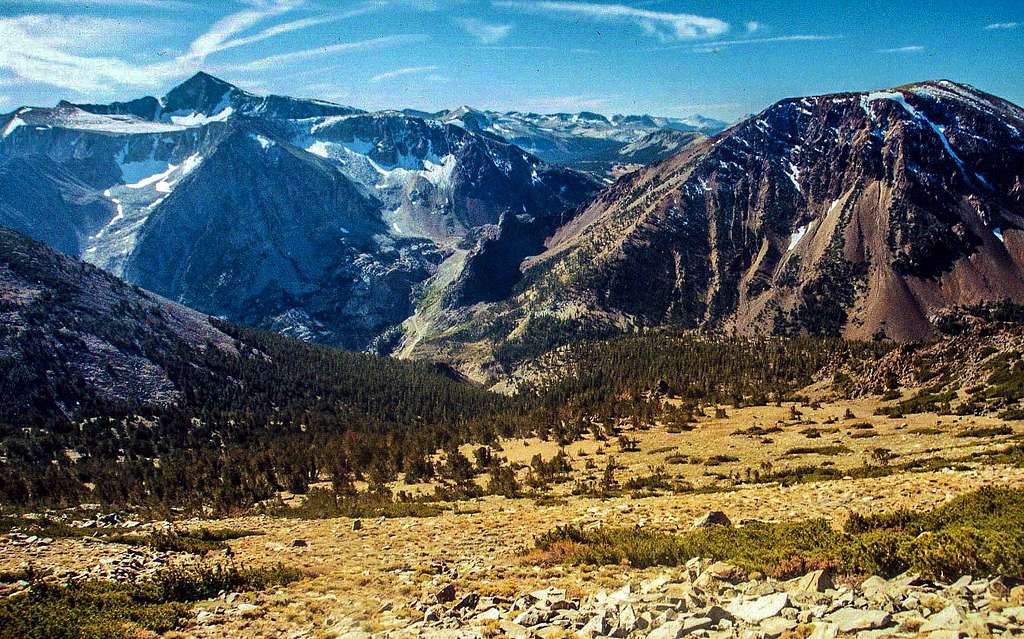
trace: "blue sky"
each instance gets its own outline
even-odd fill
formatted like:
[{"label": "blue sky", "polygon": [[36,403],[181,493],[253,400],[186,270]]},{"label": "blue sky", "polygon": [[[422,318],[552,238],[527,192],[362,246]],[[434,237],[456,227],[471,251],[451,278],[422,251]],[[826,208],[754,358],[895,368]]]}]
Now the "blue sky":
[{"label": "blue sky", "polygon": [[318,0],[3,0],[0,10],[0,112],[23,104],[50,105],[61,99],[100,101],[160,94],[201,68],[252,91],[322,98],[365,108],[413,107],[433,110],[465,104],[486,108],[550,111],[591,110],[606,113],[648,113],[675,116],[697,113],[732,120],[788,96],[885,87],[922,79],[947,78],[969,83],[1024,105],[1024,3],[1019,0],[778,0],[732,1],[686,0],[597,2],[578,0]]}]

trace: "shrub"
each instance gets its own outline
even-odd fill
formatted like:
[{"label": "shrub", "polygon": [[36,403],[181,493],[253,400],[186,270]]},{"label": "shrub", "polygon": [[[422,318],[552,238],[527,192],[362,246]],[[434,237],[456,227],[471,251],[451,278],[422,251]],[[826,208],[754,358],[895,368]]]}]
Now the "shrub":
[{"label": "shrub", "polygon": [[1010,421],[1017,421],[1024,420],[1024,408],[1020,407],[1011,407],[1001,412],[998,416],[1002,419]]},{"label": "shrub", "polygon": [[516,497],[520,494],[520,485],[516,478],[515,471],[510,466],[494,466],[490,469],[488,482],[486,491],[490,494],[501,495],[509,498]]},{"label": "shrub", "polygon": [[719,454],[707,458],[704,462],[704,466],[717,466],[726,463],[738,462],[739,458],[733,455]]},{"label": "shrub", "polygon": [[303,576],[299,571],[278,566],[262,568],[242,568],[230,564],[203,568],[169,568],[162,571],[149,582],[138,586],[101,581],[95,581],[63,586],[42,582],[34,583],[27,592],[0,600],[0,639],[124,639],[150,633],[164,633],[179,627],[191,614],[190,602],[213,597],[223,590],[259,590],[293,581]]},{"label": "shrub", "polygon": [[756,570],[782,578],[793,577],[811,566],[830,566],[848,574],[878,574],[890,577],[910,569],[928,578],[949,581],[965,574],[999,574],[1017,578],[1024,577],[1024,491],[989,487],[959,497],[936,509],[920,513],[903,510],[874,516],[852,515],[842,531],[834,530],[824,519],[777,523],[754,523],[738,528],[716,527],[677,535],[640,528],[605,528],[586,531],[576,526],[561,526],[538,537],[534,542],[541,555],[556,547],[563,562],[601,565],[627,563],[637,568],[679,565],[696,556],[731,562],[748,570]]},{"label": "shrub", "polygon": [[203,554],[212,550],[222,550],[228,547],[225,541],[261,534],[255,531],[246,530],[212,529],[204,528],[190,532],[174,531],[158,531],[138,541],[159,551],[170,551]]},{"label": "shrub", "polygon": [[1002,436],[1015,434],[1013,428],[1005,426],[981,427],[970,428],[959,432],[955,436],[962,438],[978,438]]},{"label": "shrub", "polygon": [[791,448],[784,453],[784,456],[795,456],[813,454],[829,456],[844,454],[848,454],[852,452],[848,447],[841,445],[826,445],[815,447],[797,447]]}]

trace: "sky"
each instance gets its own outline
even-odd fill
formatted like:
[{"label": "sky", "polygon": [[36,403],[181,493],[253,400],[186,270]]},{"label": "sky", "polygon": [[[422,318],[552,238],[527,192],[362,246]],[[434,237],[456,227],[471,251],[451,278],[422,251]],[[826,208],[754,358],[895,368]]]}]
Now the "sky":
[{"label": "sky", "polygon": [[554,112],[646,113],[680,117],[697,113],[732,121],[785,97],[887,87],[939,77],[968,83],[1024,105],[1024,3],[1020,0],[624,0],[604,2],[585,0],[25,0],[0,0],[0,113],[24,105],[50,106],[61,100],[99,102],[162,94],[200,69],[254,92],[318,98],[369,109],[416,108],[432,111],[466,104],[485,109]]}]

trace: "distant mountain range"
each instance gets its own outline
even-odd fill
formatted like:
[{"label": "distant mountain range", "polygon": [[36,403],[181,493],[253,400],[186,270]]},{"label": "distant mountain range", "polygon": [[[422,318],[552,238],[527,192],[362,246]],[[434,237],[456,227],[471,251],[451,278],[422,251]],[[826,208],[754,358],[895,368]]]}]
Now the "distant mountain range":
[{"label": "distant mountain range", "polygon": [[414,310],[420,298],[457,280],[467,255],[504,218],[515,219],[515,249],[497,280],[515,282],[518,264],[600,187],[592,176],[546,163],[497,137],[470,132],[461,127],[397,112],[370,113],[318,101],[256,96],[201,72],[163,96],[107,105],[76,105],[64,102],[53,108],[24,107],[0,120],[0,194],[0,222],[160,294],[210,314],[310,339],[360,349],[381,344]]},{"label": "distant mountain range", "polygon": [[721,123],[673,121],[648,117],[477,112],[469,107],[437,113],[389,111],[372,113],[319,101],[254,95],[200,73],[162,97],[110,104],[20,108],[0,121],[0,222],[149,290],[210,315],[348,348],[449,361],[475,378],[495,381],[519,362],[574,339],[663,327],[735,333],[822,334],[907,340],[931,334],[933,316],[946,309],[993,300],[1024,300],[1024,109],[968,86],[947,81],[925,82],[888,90],[786,99],[720,132]]},{"label": "distant mountain range", "polygon": [[[609,117],[590,112],[545,114],[514,112],[481,111],[464,106],[454,110],[429,113],[416,112],[421,116],[459,125],[471,131],[491,133],[509,141],[545,161],[604,174],[623,164],[650,163],[668,158],[680,149],[679,140],[691,141],[702,135],[713,135],[725,129],[727,123],[701,116],[686,118],[669,118],[644,115],[617,115]],[[637,146],[648,150],[640,156],[634,154]],[[667,146],[660,143],[670,136],[674,141]]]}]

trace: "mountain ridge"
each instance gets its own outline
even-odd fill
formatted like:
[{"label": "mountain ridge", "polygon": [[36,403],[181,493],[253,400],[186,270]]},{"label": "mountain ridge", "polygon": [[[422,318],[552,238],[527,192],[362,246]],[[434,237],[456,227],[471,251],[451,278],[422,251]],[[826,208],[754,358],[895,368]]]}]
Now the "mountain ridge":
[{"label": "mountain ridge", "polygon": [[[476,352],[461,364],[472,370],[482,348],[493,356],[507,344],[534,344],[532,354],[573,336],[608,335],[661,326],[745,334],[812,332],[867,339],[877,335],[908,341],[932,334],[931,316],[942,309],[1005,299],[1024,301],[1024,179],[1018,167],[1024,166],[1024,109],[968,86],[935,80],[892,90],[785,99],[716,136],[690,145],[674,157],[619,179],[549,239],[545,251],[523,262],[524,279],[507,300],[455,316],[437,328],[438,351],[457,359]],[[465,326],[471,327],[446,337],[445,326]],[[421,340],[422,357],[431,352],[430,337]]]},{"label": "mountain ridge", "polygon": [[[98,213],[72,208],[72,203],[53,194],[47,212],[15,198],[0,213],[1,221],[174,299],[218,316],[355,349],[369,348],[413,314],[418,292],[448,259],[456,269],[479,235],[509,212],[524,216],[520,227],[528,241],[514,241],[517,252],[537,250],[556,225],[599,187],[595,180],[583,174],[546,164],[496,136],[478,135],[461,128],[392,111],[371,113],[327,103],[276,96],[259,97],[206,74],[197,74],[162,97],[107,105],[75,105],[65,101],[51,109],[22,107],[8,118],[0,142],[0,167],[37,155],[54,164],[53,177],[43,179],[44,190],[67,193],[72,179],[84,190],[74,201],[98,201]],[[29,191],[29,177],[7,168],[8,182],[0,185],[14,191]],[[329,214],[330,210],[362,212],[353,218]],[[509,263],[504,277],[516,279],[516,263]],[[328,183],[344,185],[343,192],[320,187]],[[224,251],[222,238],[233,238]]]}]

